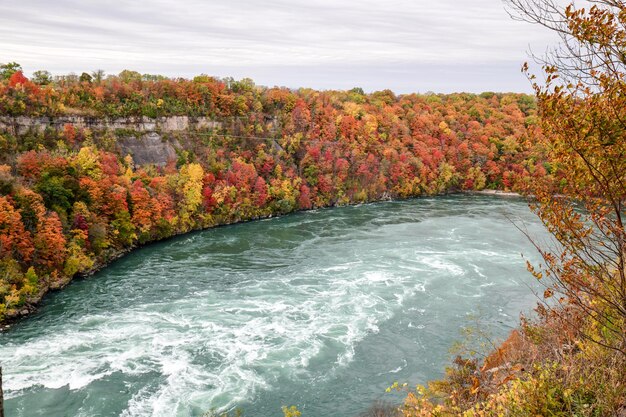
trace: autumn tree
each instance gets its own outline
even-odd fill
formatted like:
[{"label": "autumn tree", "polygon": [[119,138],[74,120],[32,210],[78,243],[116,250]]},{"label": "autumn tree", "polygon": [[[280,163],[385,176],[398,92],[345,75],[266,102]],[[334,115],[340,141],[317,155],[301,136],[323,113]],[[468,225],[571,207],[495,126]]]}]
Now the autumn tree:
[{"label": "autumn tree", "polygon": [[33,241],[35,250],[35,263],[48,271],[52,271],[61,266],[65,260],[66,250],[65,246],[66,239],[63,233],[62,226],[57,213],[53,212],[40,216],[35,236]]},{"label": "autumn tree", "polygon": [[510,11],[517,17],[549,28],[560,36],[561,42],[557,48],[537,60],[543,64],[546,79],[541,82],[531,75],[538,102],[545,143],[558,183],[535,181],[528,191],[537,196],[533,208],[558,242],[551,248],[538,247],[545,261],[543,267],[531,269],[535,276],[546,282],[546,311],[566,319],[569,310],[573,307],[592,320],[595,327],[584,335],[602,345],[626,355],[626,234],[624,230],[626,191],[626,4],[618,0],[593,0],[590,9],[576,8],[573,3],[563,9],[555,0],[509,0]]},{"label": "autumn tree", "polygon": [[132,223],[136,226],[139,233],[145,235],[150,231],[154,221],[154,209],[155,205],[148,191],[140,180],[136,180],[132,185],[130,191],[130,196],[132,203]]},{"label": "autumn tree", "polygon": [[179,206],[179,217],[183,230],[190,230],[194,224],[193,216],[201,205],[203,201],[202,193],[204,172],[202,167],[198,164],[192,163],[181,167],[178,179],[178,186],[182,196]]},{"label": "autumn tree", "polygon": [[33,244],[31,236],[25,229],[22,220],[20,212],[16,209],[8,198],[0,196],[0,259],[7,258],[12,258],[24,262],[29,262],[33,252]]}]

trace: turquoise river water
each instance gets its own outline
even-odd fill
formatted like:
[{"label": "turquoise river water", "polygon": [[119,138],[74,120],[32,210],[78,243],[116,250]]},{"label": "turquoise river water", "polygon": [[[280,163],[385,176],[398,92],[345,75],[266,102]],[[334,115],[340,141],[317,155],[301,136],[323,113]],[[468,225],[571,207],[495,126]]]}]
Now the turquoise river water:
[{"label": "turquoise river water", "polygon": [[534,285],[521,254],[535,262],[538,257],[524,235],[513,225],[512,220],[537,236],[545,236],[540,224],[521,199],[474,196],[450,196],[318,210],[194,233],[137,250],[92,277],[72,283],[69,287],[46,298],[39,311],[0,335],[0,363],[3,367],[7,417],[200,416],[209,409],[225,410],[241,407],[246,417],[282,416],[281,405],[298,405],[304,417],[355,417],[377,400],[400,401],[399,395],[385,394],[385,389],[395,381],[417,384],[441,376],[450,358],[449,347],[461,338],[461,328],[480,322],[498,339],[518,323],[520,312],[531,311],[536,299],[531,289]]}]

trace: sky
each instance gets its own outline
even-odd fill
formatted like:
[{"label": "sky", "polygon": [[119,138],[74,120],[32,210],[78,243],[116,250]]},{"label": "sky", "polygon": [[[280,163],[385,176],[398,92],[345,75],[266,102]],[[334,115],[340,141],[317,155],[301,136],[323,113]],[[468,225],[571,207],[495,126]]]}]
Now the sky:
[{"label": "sky", "polygon": [[505,10],[502,0],[256,0],[24,0],[18,1],[0,0],[0,63],[14,61],[22,65],[27,75],[36,70],[45,69],[56,75],[102,69],[108,74],[116,74],[125,68],[145,73],[188,78],[202,73],[220,77],[251,78],[259,85],[332,89],[360,87],[367,91],[390,89],[397,93],[510,91],[527,92],[531,90],[529,82],[519,69],[529,59],[528,50],[542,52],[556,41],[553,34],[536,26],[512,20]]}]

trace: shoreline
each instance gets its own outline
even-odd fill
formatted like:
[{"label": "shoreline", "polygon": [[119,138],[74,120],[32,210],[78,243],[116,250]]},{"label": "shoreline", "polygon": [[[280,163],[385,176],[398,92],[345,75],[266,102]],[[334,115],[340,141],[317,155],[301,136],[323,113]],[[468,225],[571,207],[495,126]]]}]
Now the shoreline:
[{"label": "shoreline", "polygon": [[463,191],[460,193],[471,195],[485,195],[503,197],[515,197],[524,198],[523,195],[515,192],[496,190],[479,190],[473,191]]}]

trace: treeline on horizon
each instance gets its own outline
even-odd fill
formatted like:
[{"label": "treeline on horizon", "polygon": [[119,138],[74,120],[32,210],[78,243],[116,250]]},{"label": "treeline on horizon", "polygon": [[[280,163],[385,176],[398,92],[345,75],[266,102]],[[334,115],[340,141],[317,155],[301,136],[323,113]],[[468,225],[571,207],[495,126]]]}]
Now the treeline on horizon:
[{"label": "treeline on horizon", "polygon": [[196,229],[313,208],[469,190],[520,190],[533,177],[550,178],[555,171],[529,133],[537,134],[535,99],[523,94],[396,95],[388,90],[365,94],[359,87],[345,92],[258,87],[250,80],[224,80],[202,75],[191,80],[142,75],[129,70],[107,78],[101,73],[52,78],[47,72],[37,72],[29,80],[15,63],[0,66],[0,118],[11,121],[23,117],[82,115],[97,118],[167,117],[176,115],[201,116],[223,122],[223,128],[176,132],[177,158],[164,166],[135,166],[131,156],[120,153],[119,136],[133,133],[79,128],[70,124],[25,132],[8,129],[0,133],[0,321],[28,313],[48,290],[65,285],[74,275],[87,273],[138,245]]}]

